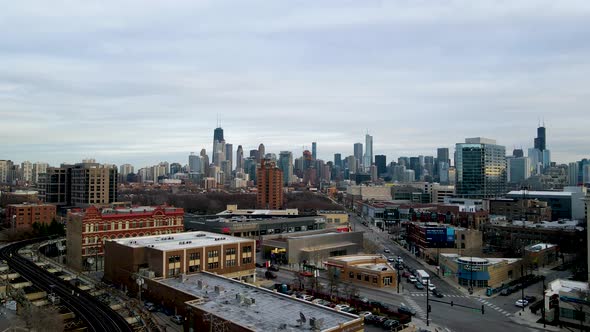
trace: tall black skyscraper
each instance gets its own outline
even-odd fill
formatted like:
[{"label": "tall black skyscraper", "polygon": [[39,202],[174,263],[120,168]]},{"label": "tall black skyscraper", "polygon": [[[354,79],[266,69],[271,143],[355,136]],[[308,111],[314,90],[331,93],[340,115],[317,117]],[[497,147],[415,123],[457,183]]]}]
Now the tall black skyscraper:
[{"label": "tall black skyscraper", "polygon": [[387,168],[386,157],[385,155],[375,155],[375,164],[377,168],[378,175],[384,174],[387,172]]},{"label": "tall black skyscraper", "polygon": [[222,128],[218,127],[219,128],[215,128],[214,133],[214,141],[218,141],[219,142],[224,140],[224,133]]},{"label": "tall black skyscraper", "polygon": [[534,148],[543,151],[546,149],[546,128],[543,126],[541,126],[537,128],[537,136],[534,140]]}]

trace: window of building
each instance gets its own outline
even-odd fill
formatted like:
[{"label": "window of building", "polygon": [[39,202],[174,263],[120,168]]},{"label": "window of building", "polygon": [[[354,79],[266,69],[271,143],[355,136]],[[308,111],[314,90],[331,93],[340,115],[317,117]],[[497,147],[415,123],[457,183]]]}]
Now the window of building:
[{"label": "window of building", "polygon": [[349,272],[349,278],[354,278],[354,272]]},{"label": "window of building", "polygon": [[225,254],[228,255],[235,255],[236,253],[236,249],[234,248],[229,248],[231,249],[226,249]]},{"label": "window of building", "polygon": [[252,246],[245,246],[242,248],[242,252],[245,253],[251,253],[252,251]]},{"label": "window of building", "polygon": [[225,261],[225,266],[228,267],[232,267],[237,265],[235,259],[230,259]]},{"label": "window of building", "polygon": [[371,281],[370,280],[370,277],[367,275],[365,275],[364,281],[367,282]]},{"label": "window of building", "polygon": [[377,284],[378,282],[378,278],[377,277],[373,277],[372,279],[372,283]]},{"label": "window of building", "polygon": [[200,259],[200,253],[198,252],[192,252],[194,253],[189,253],[189,260],[196,260]]},{"label": "window of building", "polygon": [[219,254],[218,250],[214,250],[206,252],[208,253],[208,258],[214,258],[219,256]]},{"label": "window of building", "polygon": [[242,263],[245,264],[251,264],[252,262],[252,257],[245,257],[242,259]]},{"label": "window of building", "polygon": [[357,280],[362,280],[362,275],[359,273],[357,273]]},{"label": "window of building", "polygon": [[215,269],[219,268],[219,262],[215,262],[211,263],[208,263],[208,267],[209,271],[211,269]]}]

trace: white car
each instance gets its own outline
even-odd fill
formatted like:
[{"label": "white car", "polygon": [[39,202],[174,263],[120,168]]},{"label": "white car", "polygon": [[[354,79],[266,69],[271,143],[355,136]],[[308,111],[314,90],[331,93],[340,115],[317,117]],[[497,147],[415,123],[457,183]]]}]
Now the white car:
[{"label": "white car", "polygon": [[390,249],[384,249],[384,252],[387,253],[391,253]]},{"label": "white car", "polygon": [[311,301],[315,298],[313,296],[305,294],[303,294],[302,296],[301,294],[301,299],[305,300],[306,301]]},{"label": "white car", "polygon": [[349,308],[350,306],[346,304],[339,304],[337,305],[333,308],[340,311],[346,308]]},{"label": "white car", "polygon": [[395,262],[395,259],[393,257],[389,257],[388,260],[388,262]]},{"label": "white car", "polygon": [[428,284],[428,288],[430,291],[434,291],[432,290],[436,289],[435,285],[431,283]]},{"label": "white car", "polygon": [[517,307],[521,307],[522,308],[527,306],[528,305],[528,301],[522,299],[518,299],[520,300],[517,300],[515,304]]},{"label": "white car", "polygon": [[365,318],[372,315],[372,312],[366,311],[364,312],[362,312],[357,315],[360,317],[365,317]]},{"label": "white car", "polygon": [[412,275],[412,276],[409,277],[409,281],[412,283],[413,283],[417,282],[417,278],[416,277]]}]

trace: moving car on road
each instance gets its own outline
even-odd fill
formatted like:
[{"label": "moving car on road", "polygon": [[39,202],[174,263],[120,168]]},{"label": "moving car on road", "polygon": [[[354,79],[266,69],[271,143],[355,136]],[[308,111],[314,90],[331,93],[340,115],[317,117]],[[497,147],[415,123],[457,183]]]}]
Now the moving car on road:
[{"label": "moving car on road", "polygon": [[419,290],[423,290],[424,289],[424,285],[421,282],[417,281],[414,283],[415,287]]},{"label": "moving car on road", "polygon": [[432,294],[438,298],[443,298],[444,296],[439,290],[435,288],[435,289],[432,290]]},{"label": "moving car on road", "polygon": [[386,253],[391,253],[390,249],[385,248],[384,251]]},{"label": "moving car on road", "polygon": [[180,315],[175,315],[171,317],[170,320],[175,323],[179,325],[183,323],[183,321],[184,321],[182,316]]},{"label": "moving car on road", "polygon": [[518,299],[520,300],[517,300],[515,304],[517,307],[521,307],[522,308],[527,306],[529,302],[526,300]]}]

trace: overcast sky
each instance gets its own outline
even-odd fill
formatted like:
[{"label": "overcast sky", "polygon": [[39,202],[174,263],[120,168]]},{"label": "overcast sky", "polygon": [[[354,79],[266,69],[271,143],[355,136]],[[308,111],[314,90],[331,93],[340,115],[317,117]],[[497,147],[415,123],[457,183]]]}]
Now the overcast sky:
[{"label": "overcast sky", "polygon": [[335,152],[350,156],[354,142],[363,142],[367,129],[374,137],[374,154],[386,154],[389,161],[400,156],[435,155],[437,147],[450,147],[467,137],[480,136],[494,138],[508,149],[532,146],[539,119],[544,118],[548,134],[547,144],[557,162],[568,162],[590,156],[590,1],[517,0],[497,1],[369,1],[324,0],[246,1],[42,1],[6,1],[0,12],[0,159],[46,161],[55,165],[91,157],[100,162],[121,164],[128,162],[140,167],[163,161],[187,163],[187,154],[205,147],[210,154],[217,114],[221,119],[227,142],[253,149],[263,142],[268,153],[291,149],[298,157],[303,147],[318,141],[318,157],[331,161]]}]

